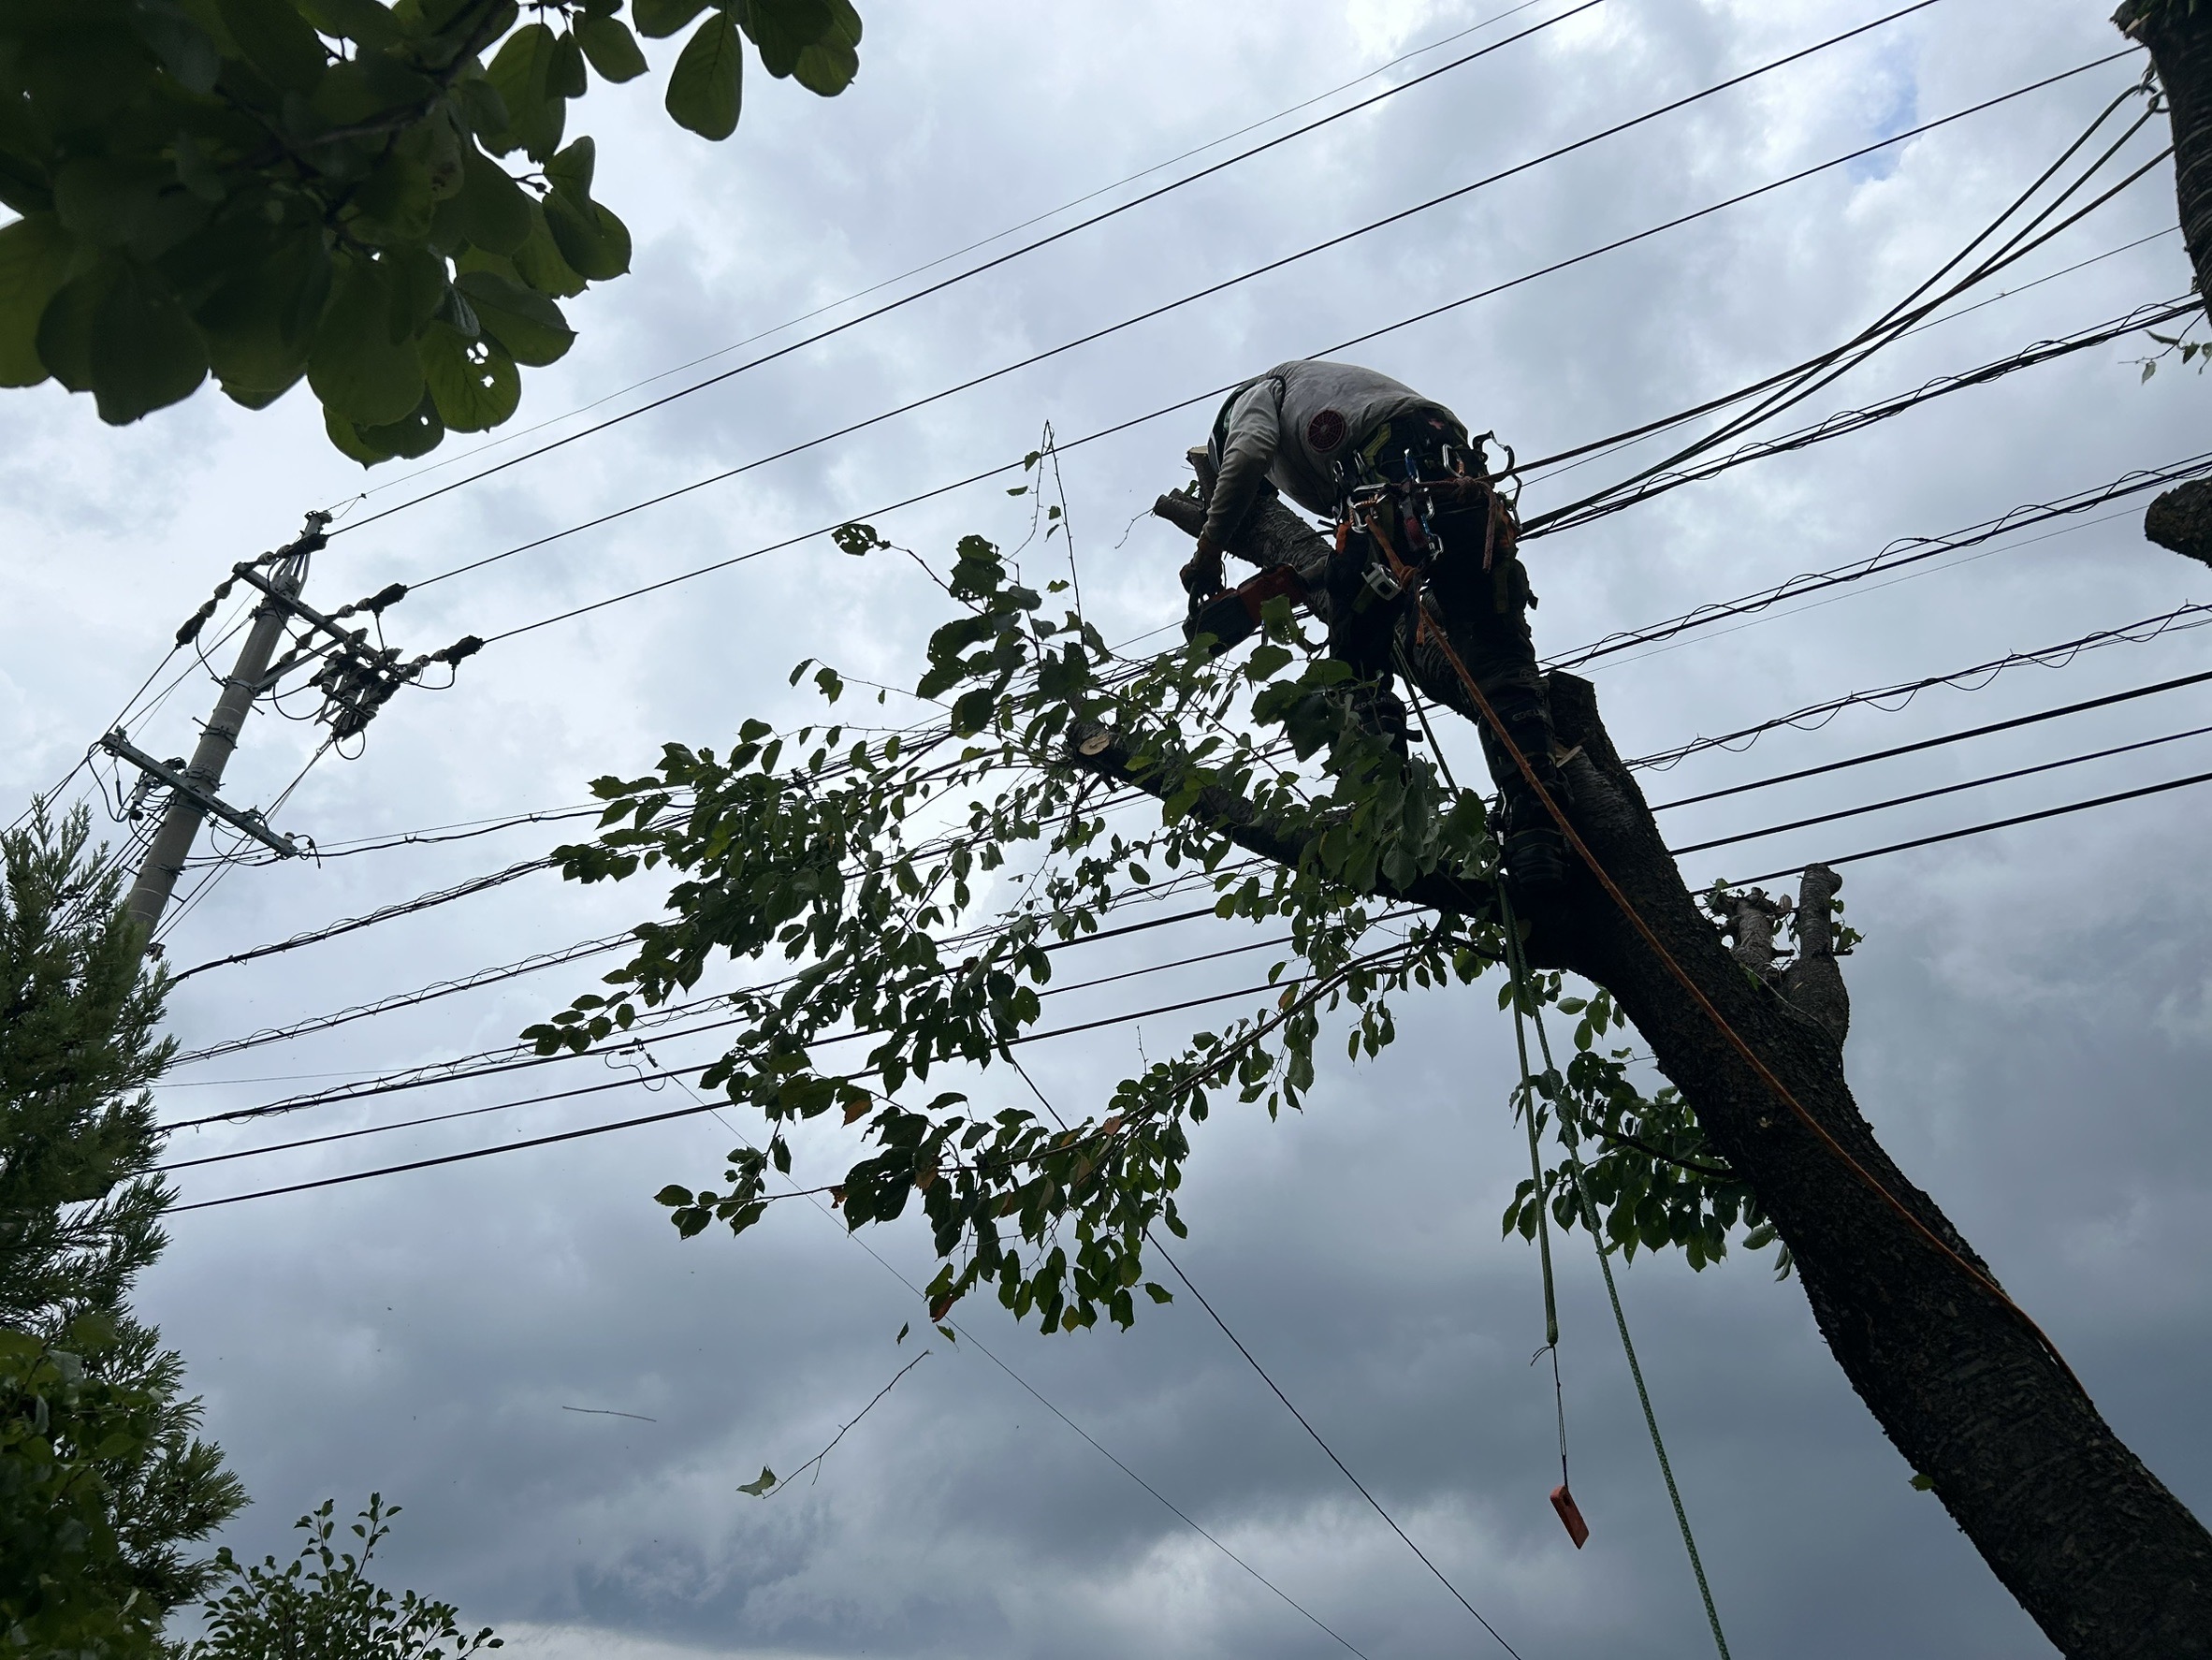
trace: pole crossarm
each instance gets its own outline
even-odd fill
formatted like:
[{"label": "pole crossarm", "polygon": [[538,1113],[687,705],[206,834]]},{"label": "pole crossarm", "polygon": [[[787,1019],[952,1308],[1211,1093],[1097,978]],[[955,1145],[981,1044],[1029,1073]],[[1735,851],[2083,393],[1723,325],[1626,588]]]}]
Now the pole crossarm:
[{"label": "pole crossarm", "polygon": [[301,850],[291,838],[269,829],[257,810],[233,808],[190,777],[188,771],[153,758],[130,742],[121,729],[105,735],[99,741],[100,749],[137,767],[205,812],[258,840],[284,858],[300,856]]}]

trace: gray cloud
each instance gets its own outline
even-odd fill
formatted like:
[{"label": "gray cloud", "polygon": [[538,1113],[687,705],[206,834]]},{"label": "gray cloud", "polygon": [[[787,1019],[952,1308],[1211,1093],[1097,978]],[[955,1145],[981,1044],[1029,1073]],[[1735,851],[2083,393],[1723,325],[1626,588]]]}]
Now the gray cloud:
[{"label": "gray cloud", "polygon": [[[1122,1333],[1044,1338],[978,1307],[968,1341],[928,1338],[910,1295],[821,1215],[781,1213],[742,1243],[677,1242],[649,1195],[717,1170],[731,1134],[707,1119],[179,1217],[169,1259],[148,1283],[257,1503],[226,1536],[281,1551],[300,1507],[379,1488],[406,1506],[393,1569],[544,1655],[1315,1655],[1342,1652],[1073,1434],[976,1349],[985,1346],[1219,1538],[1372,1657],[1483,1650],[1486,1638],[1354,1494],[1186,1297]],[[1495,1224],[1525,1154],[1504,1110],[1511,1042],[1486,1000],[1408,1006],[1401,1044],[1378,1064],[1330,1069],[1304,1117],[1222,1113],[1200,1138],[1185,1261],[1215,1303],[1356,1471],[1529,1659],[1710,1650],[1585,1241],[1563,1244],[1565,1398],[1575,1481],[1594,1536],[1574,1553],[1550,1517],[1557,1466],[1533,1254]],[[2193,1408],[2211,1358],[2204,1260],[2212,1158],[2196,1111],[2211,1031],[2195,798],[2185,793],[1869,864],[1850,870],[1855,1076],[1869,1114],[2010,1287],[2058,1337],[2120,1431],[2201,1511],[2212,1472]],[[1481,15],[1461,5],[1273,9],[963,6],[870,16],[860,82],[823,104],[763,77],[728,146],[666,130],[648,83],[594,95],[604,190],[637,233],[638,269],[575,305],[582,342],[532,378],[523,422],[560,415],[1320,91]],[[1961,0],[1572,158],[1007,379],[651,511],[422,590],[390,614],[410,648],[498,632],[1078,436],[1648,226],[2110,50],[2102,11]],[[313,592],[330,602],[412,580],[847,424],[1454,186],[1871,13],[1826,0],[1781,7],[1613,3],[1549,35],[896,315],[358,532],[317,559]],[[1610,432],[1827,346],[1948,258],[2134,71],[2116,66],[1359,350],[1531,454]],[[2039,1638],[1882,1437],[1826,1355],[1795,1287],[1734,1258],[1705,1274],[1638,1261],[1623,1290],[1714,1588],[1738,1653],[2039,1653]],[[494,647],[450,691],[395,702],[362,758],[307,774],[282,818],[326,841],[580,801],[595,774],[636,771],[662,742],[805,715],[785,672],[808,655],[910,683],[935,591],[891,558],[851,561],[817,543]],[[206,396],[121,432],[51,387],[0,401],[1,531],[15,603],[0,617],[0,724],[17,797],[59,775],[233,558],[278,544],[305,508],[372,488],[351,518],[409,497],[328,452],[303,397],[252,418]],[[2117,345],[1743,471],[1539,546],[1540,638],[1559,648],[2201,448],[2205,386],[2170,367],[2146,386]],[[2141,544],[2132,514],[1932,561],[1909,578],[1604,668],[1596,675],[1626,752],[2169,609],[2196,569]],[[177,994],[193,1044],[625,927],[655,898],[539,878],[288,956],[192,980]],[[586,964],[182,1071],[170,1116],[508,1041],[590,982]],[[2194,668],[2197,634],[2086,656],[1686,763],[1652,790],[1685,794]],[[1084,591],[1111,638],[1175,615],[1178,538],[1138,516],[1204,426],[1201,410],[1068,452]],[[383,905],[542,851],[547,833],[233,873],[176,930],[181,962]],[[1909,339],[1806,408],[1808,420],[2186,290],[2175,239],[2116,255]],[[1685,840],[2203,723],[2197,692],[1672,815]],[[1694,881],[1845,851],[2201,769],[2201,741],[1694,857]],[[642,1113],[676,1099],[633,1089],[185,1172],[190,1200],[475,1147]],[[598,1062],[318,1112],[188,1140],[194,1154],[604,1080]],[[880,521],[932,557],[976,529],[1017,541],[1026,512],[992,484]],[[1137,1056],[1125,1029],[1042,1046],[1038,1080],[1057,1101],[1094,1104]],[[2171,225],[2161,175],[2045,252],[2023,282]],[[764,1501],[734,1490],[820,1449],[915,1350],[937,1350],[845,1439],[817,1482]],[[239,801],[268,801],[308,750],[303,729],[258,718],[232,779]],[[1101,1013],[1237,983],[1233,963],[1069,999]],[[1229,940],[1203,923],[1095,952],[1099,973]],[[203,677],[133,735],[166,754],[188,739]],[[910,1225],[871,1243],[918,1284],[926,1244]],[[832,1169],[834,1137],[803,1143],[806,1169]],[[1548,490],[1611,477],[1619,460],[1567,473]]]}]

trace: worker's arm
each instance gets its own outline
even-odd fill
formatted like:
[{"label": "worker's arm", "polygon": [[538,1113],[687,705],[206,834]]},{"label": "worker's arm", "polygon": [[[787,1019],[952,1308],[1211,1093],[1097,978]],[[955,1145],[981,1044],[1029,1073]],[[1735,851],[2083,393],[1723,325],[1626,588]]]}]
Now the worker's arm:
[{"label": "worker's arm", "polygon": [[1201,550],[1221,548],[1244,518],[1265,482],[1281,440],[1276,382],[1262,380],[1248,389],[1231,408],[1217,464],[1217,473],[1200,542]]}]

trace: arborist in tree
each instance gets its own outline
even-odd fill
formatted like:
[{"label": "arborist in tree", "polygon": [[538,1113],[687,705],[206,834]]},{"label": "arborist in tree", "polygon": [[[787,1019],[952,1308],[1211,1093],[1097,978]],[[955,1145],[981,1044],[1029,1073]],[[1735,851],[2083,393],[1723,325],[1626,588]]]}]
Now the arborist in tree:
[{"label": "arborist in tree", "polygon": [[[1525,611],[1536,603],[1517,553],[1517,521],[1490,474],[1484,444],[1446,407],[1375,370],[1321,360],[1293,360],[1237,387],[1220,408],[1209,442],[1214,478],[1196,553],[1181,573],[1190,602],[1186,635],[1213,634],[1225,648],[1254,633],[1264,600],[1284,593],[1327,620],[1330,650],[1361,677],[1350,702],[1363,723],[1404,752],[1407,714],[1390,684],[1432,630],[1442,629],[1543,787],[1557,795],[1558,771],[1550,711]],[[1270,486],[1333,524],[1334,549],[1321,568],[1276,567],[1225,593],[1223,550]],[[1564,842],[1497,735],[1477,721],[1485,755],[1506,807],[1502,839],[1507,872],[1520,891],[1556,890],[1565,874]]]}]

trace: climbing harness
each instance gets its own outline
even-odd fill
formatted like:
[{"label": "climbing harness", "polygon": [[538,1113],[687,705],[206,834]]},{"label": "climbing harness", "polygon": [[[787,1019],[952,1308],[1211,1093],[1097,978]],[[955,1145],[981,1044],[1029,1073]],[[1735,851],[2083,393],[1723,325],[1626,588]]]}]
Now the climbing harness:
[{"label": "climbing harness", "polygon": [[[1627,1324],[1607,1246],[1599,1228],[1570,1126],[1558,1120],[1565,1168],[1575,1187],[1584,1224],[1594,1243],[1627,1364],[1721,1660],[1732,1659]],[[1501,909],[1508,969],[1512,979],[1515,1033],[1521,1074],[1521,1095],[1527,1120],[1540,1234],[1546,1243],[1543,1257],[1549,1344],[1554,1358],[1555,1401],[1558,1388],[1556,1362],[1557,1330],[1544,1205],[1545,1197],[1535,1120],[1535,1086],[1531,1074],[1523,1026],[1523,1003],[1535,1026],[1548,1079],[1558,1077],[1539,1006],[1532,993],[1510,900],[1501,890]],[[1588,1534],[1567,1484],[1564,1405],[1559,1405],[1563,1482],[1551,1501],[1579,1550]]]}]

